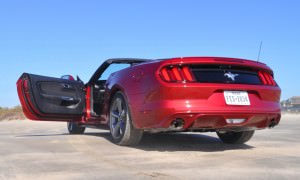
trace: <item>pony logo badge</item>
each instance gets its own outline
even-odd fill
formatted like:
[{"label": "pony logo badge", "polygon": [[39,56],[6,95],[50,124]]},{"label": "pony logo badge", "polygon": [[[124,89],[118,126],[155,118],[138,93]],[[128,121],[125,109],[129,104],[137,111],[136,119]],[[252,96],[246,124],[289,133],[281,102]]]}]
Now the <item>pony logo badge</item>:
[{"label": "pony logo badge", "polygon": [[223,75],[226,77],[232,80],[233,81],[235,81],[235,78],[240,75],[238,74],[234,74],[230,72],[227,72]]}]

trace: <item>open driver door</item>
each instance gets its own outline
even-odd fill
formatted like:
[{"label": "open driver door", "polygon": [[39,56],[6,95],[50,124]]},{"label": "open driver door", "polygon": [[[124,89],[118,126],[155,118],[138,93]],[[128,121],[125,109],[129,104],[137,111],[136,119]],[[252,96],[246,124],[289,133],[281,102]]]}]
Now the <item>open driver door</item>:
[{"label": "open driver door", "polygon": [[17,88],[18,94],[22,107],[24,113],[27,118],[32,120],[53,121],[80,121],[83,115],[85,108],[85,99],[84,84],[81,82],[72,80],[57,78],[48,77],[24,73],[17,82]]}]

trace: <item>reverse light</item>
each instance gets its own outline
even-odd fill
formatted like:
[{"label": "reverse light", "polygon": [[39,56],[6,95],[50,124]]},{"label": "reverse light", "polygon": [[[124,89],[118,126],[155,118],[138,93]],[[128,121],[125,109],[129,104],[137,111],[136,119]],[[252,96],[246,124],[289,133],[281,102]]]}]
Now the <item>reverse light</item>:
[{"label": "reverse light", "polygon": [[226,119],[226,123],[229,124],[239,124],[245,122],[246,119],[242,119],[236,118],[238,119]]},{"label": "reverse light", "polygon": [[263,84],[266,85],[275,86],[276,84],[276,83],[273,78],[271,74],[267,72],[259,71],[258,74]]},{"label": "reverse light", "polygon": [[184,67],[177,65],[173,65],[175,66],[167,66],[162,68],[160,72],[161,79],[167,82],[192,82],[194,81],[194,77],[190,70],[191,69],[187,66],[182,66]]}]

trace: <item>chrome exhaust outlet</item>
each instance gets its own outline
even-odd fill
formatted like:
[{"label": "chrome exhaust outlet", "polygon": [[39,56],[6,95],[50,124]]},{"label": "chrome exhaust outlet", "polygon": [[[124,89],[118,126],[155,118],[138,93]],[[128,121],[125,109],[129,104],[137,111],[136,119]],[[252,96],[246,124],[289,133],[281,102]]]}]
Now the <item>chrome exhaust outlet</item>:
[{"label": "chrome exhaust outlet", "polygon": [[274,128],[277,124],[277,123],[274,119],[272,120],[271,120],[268,126],[270,128]]},{"label": "chrome exhaust outlet", "polygon": [[183,128],[184,124],[184,120],[180,118],[176,118],[176,119],[172,121],[170,127],[169,126],[170,129],[179,130]]}]

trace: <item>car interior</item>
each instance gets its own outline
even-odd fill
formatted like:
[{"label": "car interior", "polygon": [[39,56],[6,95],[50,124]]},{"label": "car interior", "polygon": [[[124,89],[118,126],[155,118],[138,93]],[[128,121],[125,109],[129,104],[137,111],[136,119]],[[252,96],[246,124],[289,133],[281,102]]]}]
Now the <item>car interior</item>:
[{"label": "car interior", "polygon": [[93,97],[91,97],[93,104],[93,111],[95,116],[100,115],[102,112],[102,107],[104,100],[105,86],[106,80],[98,80],[94,85],[91,90],[92,91],[91,96]]},{"label": "car interior", "polygon": [[91,89],[91,101],[92,99],[91,108],[92,112],[91,113],[92,116],[100,116],[102,112],[104,100],[105,86],[106,80],[109,78],[110,74],[114,73],[115,72],[126,68],[131,66],[131,64],[122,64],[118,63],[116,64],[110,64],[100,76],[96,82],[93,85]]}]

